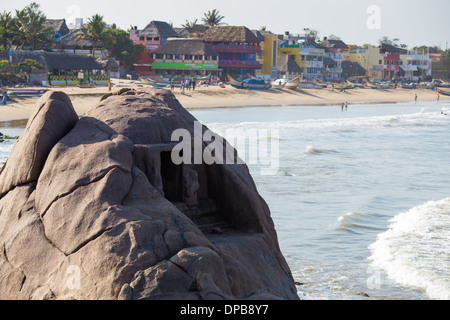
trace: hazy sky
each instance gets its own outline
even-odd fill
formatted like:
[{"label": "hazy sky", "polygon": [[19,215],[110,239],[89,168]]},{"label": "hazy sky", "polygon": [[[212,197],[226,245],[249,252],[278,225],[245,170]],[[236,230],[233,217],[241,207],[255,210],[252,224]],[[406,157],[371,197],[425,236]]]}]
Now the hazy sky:
[{"label": "hazy sky", "polygon": [[[289,31],[294,34],[302,33],[304,28],[318,29],[320,38],[333,34],[339,36],[345,43],[361,45],[365,43],[376,44],[381,37],[398,38],[410,47],[420,45],[439,46],[444,50],[450,41],[449,15],[450,11],[450,0],[306,0],[221,0],[128,0],[36,0],[48,18],[64,18],[69,22],[80,16],[85,20],[96,13],[102,14],[108,24],[116,23],[119,27],[127,29],[132,25],[142,29],[152,20],[172,22],[176,26],[180,26],[187,20],[201,19],[204,12],[217,8],[225,17],[224,22],[230,25],[243,25],[256,30],[262,26],[275,33],[282,33]],[[0,0],[0,10],[12,11],[23,8],[32,0]]]}]

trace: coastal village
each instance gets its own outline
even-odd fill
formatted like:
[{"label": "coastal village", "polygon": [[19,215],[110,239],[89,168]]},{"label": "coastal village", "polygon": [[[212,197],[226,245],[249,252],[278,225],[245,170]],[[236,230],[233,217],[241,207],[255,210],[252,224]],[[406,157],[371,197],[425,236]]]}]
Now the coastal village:
[{"label": "coastal village", "polygon": [[[406,89],[420,87],[432,89],[440,87],[450,87],[447,82],[448,71],[435,68],[447,66],[443,60],[448,58],[448,52],[426,47],[410,49],[386,37],[377,45],[366,44],[362,46],[347,43],[336,36],[319,38],[317,31],[306,28],[300,34],[298,30],[287,31],[283,34],[275,34],[263,27],[258,30],[253,30],[245,26],[232,26],[222,23],[223,16],[216,10],[205,13],[204,23],[188,22],[181,27],[175,27],[168,22],[153,20],[145,26],[135,26],[126,31],[119,29],[114,25],[107,25],[102,16],[94,15],[86,23],[79,17],[74,25],[68,26],[65,19],[47,19],[37,4],[33,3],[24,9],[41,19],[46,37],[36,43],[22,39],[18,40],[13,28],[18,23],[11,13],[4,12],[0,18],[3,51],[0,52],[1,87],[14,87],[21,82],[25,86],[55,87],[62,86],[95,87],[109,85],[111,79],[131,79],[142,83],[161,87],[178,86],[187,79],[198,79],[200,84],[230,84],[251,89],[266,88],[296,88],[329,87],[343,90],[356,87],[383,89],[401,86]],[[11,94],[21,94],[20,90],[10,90]],[[296,78],[295,83],[285,83]],[[257,84],[269,84],[260,88]]]}]

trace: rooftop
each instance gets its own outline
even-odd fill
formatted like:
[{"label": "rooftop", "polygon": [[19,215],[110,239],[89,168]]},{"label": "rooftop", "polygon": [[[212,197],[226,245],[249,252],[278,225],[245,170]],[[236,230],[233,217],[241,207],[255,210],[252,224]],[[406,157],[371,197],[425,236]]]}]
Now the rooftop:
[{"label": "rooftop", "polygon": [[168,41],[154,52],[156,54],[176,54],[185,55],[183,54],[194,55],[217,56],[220,55],[207,44],[203,40],[194,38],[190,39],[182,38],[169,38]]},{"label": "rooftop", "polygon": [[154,38],[159,37],[166,38],[175,37],[179,37],[179,35],[168,23],[161,21],[152,21],[140,32],[140,36],[142,36]]},{"label": "rooftop", "polygon": [[215,26],[210,28],[202,35],[202,39],[207,42],[221,42],[228,43],[226,42],[239,43],[260,43],[261,41],[253,32],[244,26]]}]

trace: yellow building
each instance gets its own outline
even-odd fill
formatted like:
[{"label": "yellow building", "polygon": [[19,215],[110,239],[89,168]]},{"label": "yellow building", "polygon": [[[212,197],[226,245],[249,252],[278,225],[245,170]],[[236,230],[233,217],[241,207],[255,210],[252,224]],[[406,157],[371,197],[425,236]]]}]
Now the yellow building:
[{"label": "yellow building", "polygon": [[259,36],[262,41],[261,43],[262,55],[257,57],[257,61],[259,61],[262,65],[262,69],[255,72],[259,75],[264,75],[271,76],[273,72],[276,72],[277,63],[278,45],[278,35],[272,34],[263,34],[259,33]]},{"label": "yellow building", "polygon": [[355,52],[351,52],[348,56],[344,56],[344,59],[348,61],[356,62],[362,67],[366,70],[366,76],[369,78],[382,78],[383,74],[384,56],[380,52],[380,48],[375,46],[369,45],[367,49],[356,49]]}]

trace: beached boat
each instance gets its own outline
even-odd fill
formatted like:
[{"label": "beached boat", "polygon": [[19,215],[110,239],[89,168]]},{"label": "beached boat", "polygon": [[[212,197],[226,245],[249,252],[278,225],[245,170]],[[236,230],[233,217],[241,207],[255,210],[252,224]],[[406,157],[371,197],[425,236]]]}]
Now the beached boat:
[{"label": "beached boat", "polygon": [[297,78],[289,80],[285,79],[278,79],[272,82],[272,88],[279,89],[283,89],[283,88],[287,89],[294,90],[298,87],[299,83],[299,78]]},{"label": "beached boat", "polygon": [[347,80],[347,84],[356,88],[364,88],[365,86],[365,84],[354,83],[349,81],[350,80]]},{"label": "beached boat", "polygon": [[304,83],[300,82],[298,85],[298,88],[309,89],[310,89],[314,88],[314,84],[310,83]]},{"label": "beached boat", "polygon": [[415,84],[411,83],[413,84],[403,84],[400,86],[404,89],[416,89],[416,88]]},{"label": "beached boat", "polygon": [[280,80],[278,80],[272,81],[271,86],[272,84],[272,88],[277,89],[283,89],[285,87],[286,83],[287,82],[283,82],[281,78]]},{"label": "beached boat", "polygon": [[168,88],[172,87],[170,85],[170,83],[162,83],[154,82],[150,82],[150,85],[156,88]]},{"label": "beached boat", "polygon": [[6,89],[7,91],[7,95],[17,96],[28,95],[41,95],[48,91],[48,89],[19,89],[16,88],[12,89]]},{"label": "beached boat", "polygon": [[299,78],[296,78],[288,81],[286,81],[285,86],[286,89],[295,90],[298,86],[299,82]]},{"label": "beached boat", "polygon": [[450,92],[447,92],[441,89],[437,89],[437,92],[442,95],[449,96],[450,96]]},{"label": "beached boat", "polygon": [[446,88],[450,88],[450,83],[440,80],[434,80],[433,83],[437,86],[435,87]]},{"label": "beached boat", "polygon": [[271,84],[267,84],[264,80],[252,78],[244,79],[243,81],[239,81],[235,79],[229,75],[227,75],[229,80],[230,85],[236,88],[242,89],[261,90],[266,90],[271,88],[272,86]]}]

